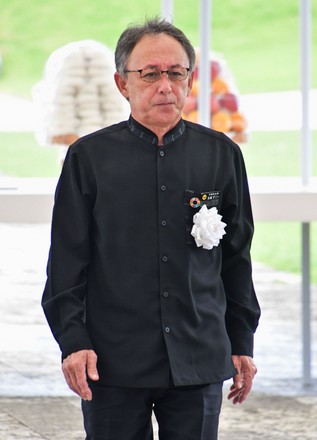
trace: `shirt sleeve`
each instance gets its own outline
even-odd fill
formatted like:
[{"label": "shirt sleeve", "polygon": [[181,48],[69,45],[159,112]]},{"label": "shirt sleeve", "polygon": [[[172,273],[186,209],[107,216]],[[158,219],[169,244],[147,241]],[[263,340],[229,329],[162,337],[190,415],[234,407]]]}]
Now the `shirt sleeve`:
[{"label": "shirt sleeve", "polygon": [[254,229],[249,190],[243,157],[239,147],[235,145],[230,180],[224,195],[223,206],[223,220],[227,225],[222,245],[223,252],[222,277],[227,299],[226,324],[227,330],[232,346],[232,354],[253,356],[253,340],[260,316],[260,309],[255,292],[252,279],[252,267],[250,253],[251,243]]},{"label": "shirt sleeve", "polygon": [[89,173],[85,173],[86,161],[85,166],[80,161],[75,147],[71,147],[68,152],[56,190],[51,233],[51,244],[47,268],[47,279],[42,299],[43,309],[53,334],[59,344],[63,358],[74,352],[84,349],[93,349],[85,324],[85,301],[87,280],[86,275],[89,262],[89,251],[90,245],[89,234],[91,219],[91,207],[92,201],[87,177]]}]

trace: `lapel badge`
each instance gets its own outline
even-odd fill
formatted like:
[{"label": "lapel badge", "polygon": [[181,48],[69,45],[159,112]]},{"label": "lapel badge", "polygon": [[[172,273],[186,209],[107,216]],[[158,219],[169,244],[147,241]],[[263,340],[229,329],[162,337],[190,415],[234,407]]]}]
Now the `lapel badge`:
[{"label": "lapel badge", "polygon": [[189,201],[191,207],[194,208],[198,208],[200,206],[201,202],[199,198],[198,197],[194,197],[190,199],[190,203]]}]

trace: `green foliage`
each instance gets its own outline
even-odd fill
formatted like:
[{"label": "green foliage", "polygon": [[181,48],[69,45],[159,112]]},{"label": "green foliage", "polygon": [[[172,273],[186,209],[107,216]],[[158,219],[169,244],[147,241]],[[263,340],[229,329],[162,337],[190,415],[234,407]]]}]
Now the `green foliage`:
[{"label": "green foliage", "polygon": [[[284,131],[278,132],[263,131],[259,132],[252,132],[249,137],[249,141],[244,145],[241,145],[249,176],[299,176],[301,173],[301,144],[300,133],[297,131]],[[317,131],[312,132],[312,164],[311,175],[317,175]]]},{"label": "green foliage", "polygon": [[[256,176],[300,176],[300,133],[296,131],[282,132],[267,132],[253,132],[248,143],[242,147],[245,161],[249,177]],[[252,253],[253,259],[280,270],[291,271],[297,273],[301,273],[301,228],[299,223],[269,222],[257,222],[255,226],[255,231],[252,249]],[[311,224],[311,277],[314,283],[317,283],[317,223]],[[313,150],[312,152],[313,162],[311,171],[312,175],[317,175],[317,133],[315,130],[312,137]]]},{"label": "green foliage", "polygon": [[[71,0],[0,0],[0,52],[4,60],[4,67],[0,84],[0,90],[29,94],[33,84],[41,79],[45,62],[52,51],[68,42],[84,39],[95,39],[104,43],[113,49],[122,30],[131,22],[142,21],[146,16],[151,17],[160,13],[160,1],[137,0],[133,2],[126,0],[83,0],[79,1]],[[241,93],[294,89],[299,87],[299,0],[281,0],[274,2],[259,0],[212,0],[212,17],[211,48],[223,55],[234,75]],[[195,46],[199,45],[199,2],[184,0],[174,0],[174,23],[185,31]],[[317,18],[317,3],[312,1],[314,24]],[[317,34],[312,32],[314,54],[317,47]],[[316,56],[313,60],[313,73],[317,71],[317,61]]]},{"label": "green foliage", "polygon": [[24,0],[22,4],[20,0],[0,0],[0,39],[2,43],[2,53],[4,60],[3,84],[2,89],[27,93],[34,83],[41,79],[45,63],[51,52],[57,48],[72,41],[87,39],[94,39],[102,42],[113,48],[122,30],[132,21],[136,21],[146,15],[159,14],[159,4],[143,1],[134,2],[119,0],[83,0],[79,2],[75,0]]},{"label": "green foliage", "polygon": [[[301,226],[299,223],[281,222],[270,222],[266,223],[258,222],[255,225],[255,232],[252,247],[252,257],[254,261],[258,261],[276,269],[283,271],[293,272],[299,274],[301,273]],[[311,224],[310,229],[311,263],[310,267],[311,273],[311,279],[314,284],[317,284],[317,222]]]},{"label": "green foliage", "polygon": [[[146,16],[151,17],[160,13],[160,1],[137,0],[132,2],[127,0],[25,0],[0,0],[0,51],[4,64],[0,79],[0,91],[30,96],[31,87],[42,78],[44,65],[52,51],[72,41],[84,39],[94,39],[104,43],[113,49],[121,32],[129,23],[142,21]],[[290,90],[298,88],[300,83],[299,52],[299,0],[264,1],[260,0],[212,0],[212,18],[211,49],[222,54],[234,76],[241,93]],[[251,134],[250,140],[243,149],[249,176],[300,175],[300,135],[295,132],[258,132]],[[59,172],[56,147],[44,148],[37,145],[31,133],[0,133],[0,173],[21,176],[57,176]],[[257,223],[252,252],[254,259],[279,269],[300,272],[300,225],[291,223]],[[199,46],[199,2],[184,0],[174,0],[174,23],[185,31],[195,46]],[[312,280],[317,283],[317,224],[312,224]],[[312,1],[312,54],[317,53],[317,2]],[[317,57],[312,57],[312,86],[317,88]],[[317,136],[314,132],[314,156],[313,173],[317,174]]]},{"label": "green foliage", "polygon": [[40,147],[36,142],[33,133],[27,132],[26,133],[22,132],[12,133],[0,132],[0,175],[7,175],[21,177],[51,177],[58,176],[60,169],[58,162],[58,151],[57,147]]}]

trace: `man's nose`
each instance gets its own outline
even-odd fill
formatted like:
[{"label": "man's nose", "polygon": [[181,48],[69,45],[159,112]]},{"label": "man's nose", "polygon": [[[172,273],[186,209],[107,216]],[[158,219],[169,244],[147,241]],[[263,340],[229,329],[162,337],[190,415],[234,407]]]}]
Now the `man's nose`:
[{"label": "man's nose", "polygon": [[167,72],[162,72],[161,76],[158,82],[159,84],[159,92],[163,93],[167,93],[171,91],[172,89],[171,84],[171,80],[170,80],[168,75]]}]

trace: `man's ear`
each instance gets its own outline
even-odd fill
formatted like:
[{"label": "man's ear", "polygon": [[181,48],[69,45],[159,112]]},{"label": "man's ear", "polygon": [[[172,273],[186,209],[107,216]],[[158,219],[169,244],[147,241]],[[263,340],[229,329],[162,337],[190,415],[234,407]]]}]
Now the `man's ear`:
[{"label": "man's ear", "polygon": [[123,96],[128,100],[129,96],[129,94],[126,81],[118,72],[115,72],[114,77],[115,82],[118,89]]},{"label": "man's ear", "polygon": [[191,92],[192,87],[194,78],[194,72],[191,72],[191,73],[188,80],[188,85],[187,96],[189,96]]}]

